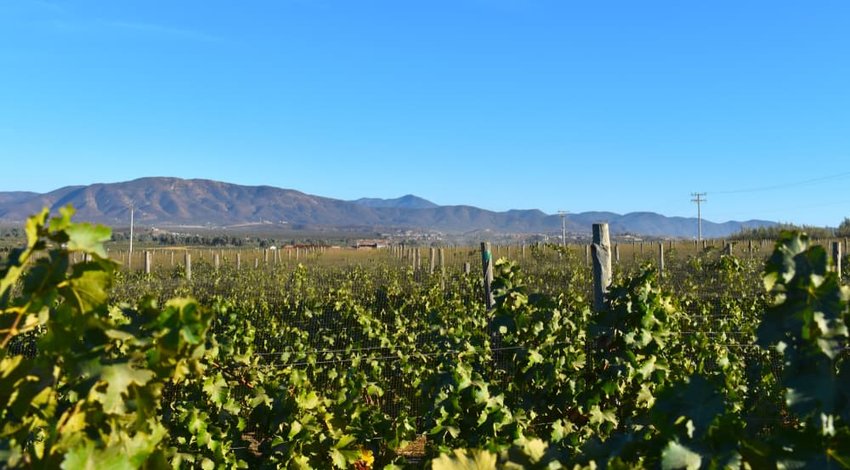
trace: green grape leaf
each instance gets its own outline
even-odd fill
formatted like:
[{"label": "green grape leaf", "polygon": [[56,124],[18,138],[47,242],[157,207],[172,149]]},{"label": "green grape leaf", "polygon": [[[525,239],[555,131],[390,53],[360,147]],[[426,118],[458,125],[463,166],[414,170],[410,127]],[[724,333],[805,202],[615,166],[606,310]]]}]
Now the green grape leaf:
[{"label": "green grape leaf", "polygon": [[92,310],[101,305],[104,305],[108,299],[108,294],[107,290],[111,281],[112,276],[109,272],[98,270],[84,270],[80,274],[69,281],[71,290],[79,303],[82,311],[87,312]]},{"label": "green grape leaf", "polygon": [[65,470],[99,470],[103,469],[128,470],[133,470],[137,468],[128,457],[123,453],[121,448],[117,447],[112,447],[102,450],[95,448],[95,441],[87,440],[83,445],[71,449],[66,453],[61,465],[61,468]]},{"label": "green grape leaf", "polygon": [[102,258],[106,258],[107,254],[105,249],[103,243],[110,240],[111,236],[111,228],[104,226],[85,223],[75,223],[68,226],[65,231],[69,238],[67,244],[68,251],[78,251],[95,254]]},{"label": "green grape leaf", "polygon": [[702,460],[700,455],[675,441],[670,441],[662,453],[662,458],[661,467],[665,470],[675,470],[679,469],[696,470],[700,468]]},{"label": "green grape leaf", "polygon": [[137,369],[133,367],[128,363],[104,366],[101,372],[101,380],[106,383],[105,391],[101,393],[93,389],[94,398],[103,404],[103,408],[106,413],[115,414],[121,414],[126,412],[123,396],[128,394],[129,387],[133,385],[143,386],[156,375],[151,371],[144,369]]}]

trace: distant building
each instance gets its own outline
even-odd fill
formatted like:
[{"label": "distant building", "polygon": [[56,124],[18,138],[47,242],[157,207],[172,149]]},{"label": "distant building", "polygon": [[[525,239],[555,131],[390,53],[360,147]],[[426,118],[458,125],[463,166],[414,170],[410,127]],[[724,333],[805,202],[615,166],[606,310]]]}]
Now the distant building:
[{"label": "distant building", "polygon": [[353,246],[353,248],[360,249],[379,249],[388,247],[388,242],[385,240],[358,240]]}]

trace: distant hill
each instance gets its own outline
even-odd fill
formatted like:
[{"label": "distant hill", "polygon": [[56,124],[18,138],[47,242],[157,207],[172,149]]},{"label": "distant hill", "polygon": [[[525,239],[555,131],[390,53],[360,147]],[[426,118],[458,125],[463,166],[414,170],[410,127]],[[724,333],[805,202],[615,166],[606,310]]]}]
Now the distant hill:
[{"label": "distant hill", "polygon": [[[77,210],[77,219],[112,225],[128,225],[130,204],[135,205],[135,220],[142,226],[192,226],[233,227],[253,225],[272,225],[301,229],[317,227],[361,227],[427,229],[458,233],[480,230],[521,233],[560,232],[561,216],[546,214],[538,210],[515,210],[496,212],[469,206],[440,206],[411,194],[395,199],[363,199],[347,201],[306,194],[295,190],[263,186],[245,186],[209,180],[162,177],[148,177],[126,182],[65,187],[45,194],[25,192],[0,192],[0,222],[21,222],[44,206],[54,210],[71,203]],[[697,224],[696,218],[668,217],[650,212],[639,212],[622,215],[609,212],[586,212],[566,215],[567,229],[572,233],[588,233],[593,223],[603,221],[610,223],[612,234],[629,233],[651,236],[694,237]],[[703,220],[703,232],[706,237],[722,237],[737,232],[743,227],[772,226],[773,222],[758,220],[742,222],[731,221],[719,224]]]},{"label": "distant hill", "polygon": [[19,192],[0,192],[0,204],[9,203],[14,203],[24,201],[31,198],[38,196],[39,193],[18,191]]},{"label": "distant hill", "polygon": [[391,199],[367,198],[361,198],[350,202],[367,207],[378,208],[399,208],[422,209],[434,208],[439,207],[437,204],[422,198],[412,195],[406,195],[399,198]]}]

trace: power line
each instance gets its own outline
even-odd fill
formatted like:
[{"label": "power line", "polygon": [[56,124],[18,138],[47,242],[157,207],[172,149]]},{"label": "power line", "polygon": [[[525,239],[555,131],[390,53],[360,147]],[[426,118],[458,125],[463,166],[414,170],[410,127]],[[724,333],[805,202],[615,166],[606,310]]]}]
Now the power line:
[{"label": "power line", "polygon": [[850,172],[845,172],[832,175],[794,182],[774,185],[742,189],[719,191],[712,191],[712,194],[736,194],[756,192],[776,190],[784,189],[807,185],[841,178],[850,177]]}]

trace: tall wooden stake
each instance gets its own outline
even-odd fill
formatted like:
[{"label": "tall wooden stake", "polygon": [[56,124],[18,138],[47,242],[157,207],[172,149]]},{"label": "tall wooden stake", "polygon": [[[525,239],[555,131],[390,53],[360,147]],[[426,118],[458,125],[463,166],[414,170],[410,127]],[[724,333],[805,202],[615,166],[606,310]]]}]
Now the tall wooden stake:
[{"label": "tall wooden stake", "polygon": [[598,312],[606,308],[606,298],[611,282],[611,272],[612,274],[611,261],[609,227],[607,223],[598,223],[593,225],[593,242],[592,247],[593,269],[594,307]]},{"label": "tall wooden stake", "polygon": [[493,273],[493,263],[490,242],[481,242],[481,254],[484,282],[484,299],[486,307],[488,310],[492,308],[495,302],[492,291]]}]

